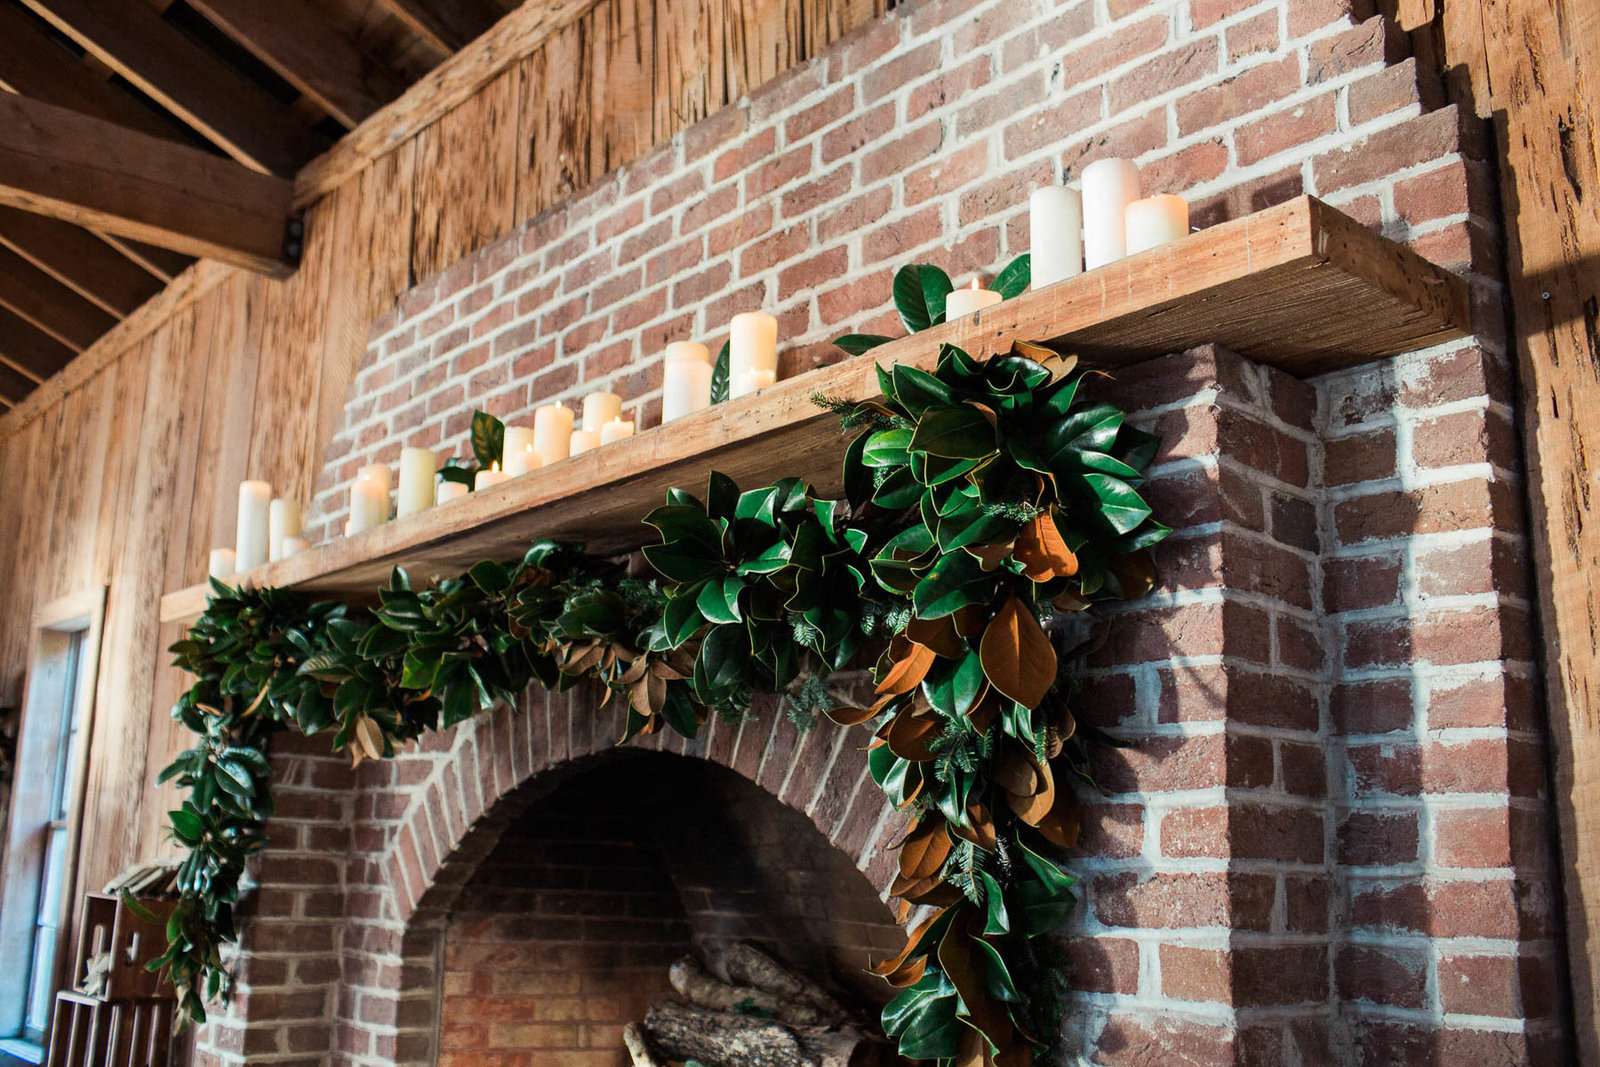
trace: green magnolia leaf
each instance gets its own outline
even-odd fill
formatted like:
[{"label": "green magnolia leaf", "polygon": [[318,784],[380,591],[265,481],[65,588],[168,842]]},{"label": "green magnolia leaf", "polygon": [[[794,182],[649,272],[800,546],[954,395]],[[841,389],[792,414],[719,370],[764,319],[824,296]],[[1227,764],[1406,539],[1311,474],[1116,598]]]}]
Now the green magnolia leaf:
[{"label": "green magnolia leaf", "polygon": [[996,428],[983,413],[973,406],[964,404],[953,406],[929,406],[920,416],[910,444],[910,449],[952,459],[979,459],[995,453],[997,445]]},{"label": "green magnolia leaf", "polygon": [[663,718],[674,731],[692,740],[697,736],[699,724],[686,688],[681,682],[669,682],[662,712]]},{"label": "green magnolia leaf", "polygon": [[[1095,501],[1095,505],[1083,512],[1116,535],[1130,533],[1152,514],[1151,509],[1137,492],[1120,479],[1100,473],[1066,474],[1058,478],[1058,485],[1082,499]],[[1075,508],[1074,515],[1080,514]]]},{"label": "green magnolia leaf", "polygon": [[504,423],[496,417],[480,410],[475,410],[471,422],[471,444],[480,467],[485,469],[502,462],[504,431]]},{"label": "green magnolia leaf", "polygon": [[863,452],[862,460],[868,467],[891,467],[909,463],[913,431],[908,429],[892,429],[873,433],[868,436]]},{"label": "green magnolia leaf", "polygon": [[914,418],[918,417],[931,405],[949,406],[955,402],[952,389],[936,377],[909,365],[895,364],[891,371],[895,389],[894,398]]},{"label": "green magnolia leaf", "polygon": [[974,958],[985,967],[985,992],[990,999],[1002,1003],[1018,1003],[1023,999],[1016,988],[1004,959],[995,945],[982,938],[973,938],[972,943],[979,953]]},{"label": "green magnolia leaf", "polygon": [[455,457],[450,457],[438,473],[441,481],[458,483],[472,489],[475,484],[476,468],[459,465],[459,460]]},{"label": "green magnolia leaf", "polygon": [[466,574],[478,589],[487,594],[498,595],[506,591],[511,581],[509,572],[505,566],[496,562],[486,560],[474,565]]},{"label": "green magnolia leaf", "polygon": [[205,838],[205,823],[196,813],[186,810],[175,810],[168,813],[173,830],[180,841],[192,847],[199,844]]},{"label": "green magnolia leaf", "polygon": [[708,581],[702,587],[696,603],[701,614],[711,623],[728,624],[740,622],[743,618],[738,605],[739,594],[746,588],[744,580],[735,576],[729,576],[719,581]]},{"label": "green magnolia leaf", "polygon": [[716,403],[726,401],[730,394],[731,343],[725,341],[721,347],[713,367],[711,390],[711,402]]},{"label": "green magnolia leaf", "polygon": [[980,879],[984,887],[985,923],[982,933],[986,935],[1003,935],[1009,933],[1011,928],[1001,886],[988,871],[980,871]]},{"label": "green magnolia leaf", "polygon": [[989,288],[1001,294],[1003,299],[1009,299],[1020,295],[1028,289],[1031,283],[1031,254],[1024,253],[1011,261],[995,278]]},{"label": "green magnolia leaf", "polygon": [[897,272],[893,285],[893,298],[898,312],[908,331],[914,334],[942,322],[945,314],[945,300],[954,287],[947,274],[939,268],[928,265],[908,265]]},{"label": "green magnolia leaf", "polygon": [[942,556],[923,580],[918,583],[914,595],[914,606],[918,618],[933,619],[944,617],[972,604],[987,604],[994,594],[994,578],[982,570],[980,564],[967,553],[957,550]]},{"label": "green magnolia leaf", "polygon": [[860,355],[893,339],[885,336],[870,334],[847,334],[835,339],[834,344],[851,355]]}]

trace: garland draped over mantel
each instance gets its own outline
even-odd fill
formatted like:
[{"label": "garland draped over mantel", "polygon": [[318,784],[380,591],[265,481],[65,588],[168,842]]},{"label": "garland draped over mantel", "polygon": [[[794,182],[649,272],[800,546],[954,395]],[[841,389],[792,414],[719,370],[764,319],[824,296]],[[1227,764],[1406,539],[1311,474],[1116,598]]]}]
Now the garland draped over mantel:
[{"label": "garland draped over mantel", "polygon": [[[878,369],[882,398],[859,403],[819,397],[854,435],[844,456],[845,500],[824,500],[797,478],[746,491],[713,472],[703,499],[678,489],[644,519],[661,537],[642,551],[647,567],[587,555],[579,545],[538,542],[517,562],[481,561],[464,575],[418,590],[399,568],[370,614],[278,589],[233,589],[216,583],[207,610],[172,651],[197,680],[173,712],[199,739],[161,774],[189,793],[171,819],[172,834],[187,851],[164,957],[188,1017],[203,1022],[206,1002],[228,996],[233,982],[219,954],[237,935],[232,913],[248,857],[261,848],[272,805],[267,745],[277,730],[336,731],[333,744],[360,762],[518,696],[533,682],[557,691],[594,678],[628,704],[623,740],[666,727],[693,738],[709,716],[744,717],[758,694],[781,694],[802,724],[815,714],[870,729],[869,771],[886,795],[915,820],[900,846],[893,896],[934,910],[912,930],[903,953],[874,970],[899,990],[882,1017],[902,1056],[958,1067],[1026,1065],[1050,1056],[1067,976],[1035,939],[1062,926],[1075,906],[1074,881],[1051,857],[1078,838],[1074,777],[1088,780],[1087,747],[1112,741],[1073,714],[1071,680],[1045,622],[1149,591],[1156,578],[1148,549],[1168,534],[1138,492],[1158,439],[1126,424],[1123,411],[1089,396],[1092,379],[1046,348],[1021,343],[983,363],[944,345],[932,374],[904,365]],[[942,320],[947,278],[896,280],[897,299],[927,298],[906,323],[915,330]],[[833,671],[872,666],[875,698],[863,707],[842,700],[827,682]],[[881,338],[842,338],[863,349]]]}]

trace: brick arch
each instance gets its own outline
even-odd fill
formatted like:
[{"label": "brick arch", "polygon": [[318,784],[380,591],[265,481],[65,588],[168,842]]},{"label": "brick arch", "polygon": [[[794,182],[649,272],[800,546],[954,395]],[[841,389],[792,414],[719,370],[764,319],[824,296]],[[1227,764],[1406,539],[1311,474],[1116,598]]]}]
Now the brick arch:
[{"label": "brick arch", "polygon": [[[531,690],[516,708],[498,707],[449,732],[429,737],[416,749],[369,773],[388,780],[363,790],[353,830],[355,844],[378,846],[353,859],[346,874],[344,948],[331,1062],[353,1065],[434,1063],[438,998],[446,918],[460,890],[515,817],[567,779],[605,759],[621,733],[623,708],[594,687],[581,687],[565,694]],[[906,819],[885,800],[867,771],[863,730],[840,728],[824,719],[802,734],[772,699],[742,723],[713,719],[693,742],[670,732],[632,740],[628,746],[711,761],[739,773],[808,818],[831,844],[847,855],[883,899],[895,872],[890,845],[902,831]]]}]

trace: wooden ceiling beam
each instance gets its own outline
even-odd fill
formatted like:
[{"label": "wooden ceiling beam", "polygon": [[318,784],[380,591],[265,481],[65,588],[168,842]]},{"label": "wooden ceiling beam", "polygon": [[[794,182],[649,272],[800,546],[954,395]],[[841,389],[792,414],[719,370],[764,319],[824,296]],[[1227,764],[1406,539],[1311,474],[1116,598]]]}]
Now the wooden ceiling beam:
[{"label": "wooden ceiling beam", "polygon": [[161,290],[163,282],[89,232],[67,222],[0,205],[0,242],[69,288],[120,320]]},{"label": "wooden ceiling beam", "polygon": [[0,84],[12,92],[121,125],[154,136],[179,140],[183,135],[171,123],[133,95],[113,85],[47,33],[28,14],[6,3],[0,3]]},{"label": "wooden ceiling beam", "polygon": [[432,47],[446,55],[452,54],[483,33],[497,21],[496,16],[482,6],[472,3],[459,3],[454,0],[378,0],[378,6],[403,23]]},{"label": "wooden ceiling beam", "polygon": [[194,257],[128,238],[92,230],[93,235],[164,283],[170,282],[195,262]]},{"label": "wooden ceiling beam", "polygon": [[0,202],[77,224],[280,277],[292,269],[283,256],[285,226],[289,216],[291,184],[196,149],[140,134],[57,107],[14,96],[0,98]]},{"label": "wooden ceiling beam", "polygon": [[7,248],[0,248],[0,304],[75,351],[85,349],[117,322],[115,318],[82,298]]},{"label": "wooden ceiling beam", "polygon": [[130,0],[22,0],[32,10],[245,166],[268,173],[292,175],[326,143],[291,115],[288,109],[184,34],[168,24],[147,4]]},{"label": "wooden ceiling beam", "polygon": [[0,360],[35,381],[43,382],[63,368],[76,354],[72,349],[36,328],[30,323],[6,309],[0,306]]},{"label": "wooden ceiling beam", "polygon": [[0,362],[0,400],[6,403],[8,407],[14,407],[38,386],[33,381],[6,365]]},{"label": "wooden ceiling beam", "polygon": [[277,0],[269,5],[256,0],[190,0],[191,5],[346,127],[353,127],[404,90],[403,82],[357,48],[355,44],[338,32],[315,6],[305,0]]}]

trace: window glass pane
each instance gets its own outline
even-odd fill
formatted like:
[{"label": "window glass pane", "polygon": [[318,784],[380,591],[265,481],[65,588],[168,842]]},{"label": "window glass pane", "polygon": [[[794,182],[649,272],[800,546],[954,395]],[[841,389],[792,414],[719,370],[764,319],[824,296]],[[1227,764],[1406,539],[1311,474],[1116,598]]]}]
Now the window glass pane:
[{"label": "window glass pane", "polygon": [[53,999],[52,983],[57,943],[55,931],[51,929],[41,928],[36,931],[33,953],[33,966],[29,984],[28,1008],[24,1025],[28,1030],[42,1033],[48,1026]]}]

